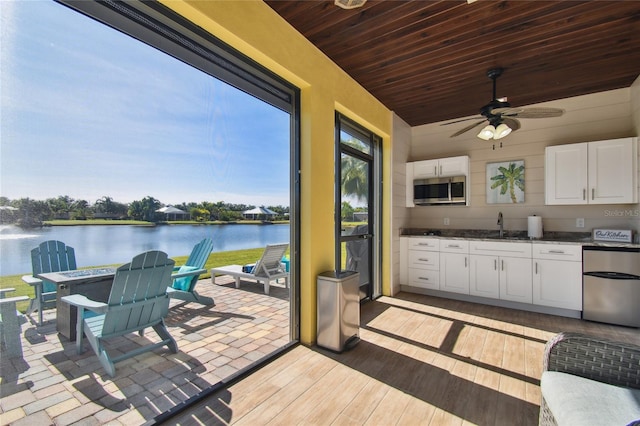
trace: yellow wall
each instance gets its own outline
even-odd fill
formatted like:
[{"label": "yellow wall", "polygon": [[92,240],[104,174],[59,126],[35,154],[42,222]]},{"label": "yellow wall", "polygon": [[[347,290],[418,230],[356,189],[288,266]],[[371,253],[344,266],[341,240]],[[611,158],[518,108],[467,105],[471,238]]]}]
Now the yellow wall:
[{"label": "yellow wall", "polygon": [[[383,180],[390,183],[390,152],[391,112],[325,56],[263,2],[259,0],[216,1],[160,0],[167,6],[301,89],[301,240],[300,251],[301,271],[300,275],[301,293],[301,341],[306,344],[314,343],[316,335],[316,276],[321,272],[334,269],[334,114],[336,110],[363,125],[383,138]],[[389,226],[390,220],[389,185],[385,184],[383,195],[383,259],[389,259]],[[383,262],[383,293],[388,294],[390,284],[389,275],[389,260]]]}]

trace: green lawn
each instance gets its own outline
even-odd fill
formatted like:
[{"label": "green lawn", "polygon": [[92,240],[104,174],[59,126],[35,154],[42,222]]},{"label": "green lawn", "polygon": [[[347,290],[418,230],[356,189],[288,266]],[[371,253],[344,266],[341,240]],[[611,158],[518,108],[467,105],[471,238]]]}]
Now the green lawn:
[{"label": "green lawn", "polygon": [[[205,268],[208,270],[212,268],[232,264],[238,264],[242,265],[256,262],[261,256],[264,248],[256,248],[254,249],[238,250],[212,253],[206,263]],[[7,297],[26,295],[31,298],[35,296],[32,288],[21,280],[22,274],[16,275],[0,276],[0,288],[15,288],[17,291],[7,294]],[[173,258],[178,266],[184,264],[188,256],[178,256]],[[25,312],[28,306],[28,301],[18,303],[18,308],[21,312]],[[208,272],[200,276],[201,279],[210,277],[210,273]],[[96,265],[91,267],[113,266],[117,267],[118,265]]]}]

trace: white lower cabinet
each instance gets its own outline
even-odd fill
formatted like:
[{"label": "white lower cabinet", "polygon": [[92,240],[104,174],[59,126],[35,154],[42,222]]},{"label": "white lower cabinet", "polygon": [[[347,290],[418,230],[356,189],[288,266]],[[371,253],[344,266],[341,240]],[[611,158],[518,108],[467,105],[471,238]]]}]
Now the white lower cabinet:
[{"label": "white lower cabinet", "polygon": [[426,238],[401,238],[401,269],[400,274],[401,284],[421,288],[435,290],[439,290],[439,261],[440,255],[439,251],[440,243],[440,239]]},{"label": "white lower cabinet", "polygon": [[440,246],[440,289],[444,291],[466,294],[469,294],[469,257],[468,253],[469,249],[469,241],[455,240],[442,240]]},{"label": "white lower cabinet", "polygon": [[439,270],[432,270],[413,268],[409,268],[408,275],[408,285],[414,287],[436,290],[440,290],[439,281]]},{"label": "white lower cabinet", "polygon": [[500,257],[500,299],[524,303],[532,303],[532,277],[531,273],[532,269],[531,259],[520,258]]},{"label": "white lower cabinet", "polygon": [[533,244],[533,304],[575,310],[582,310],[582,248],[578,245]]},{"label": "white lower cabinet", "polygon": [[582,248],[580,244],[565,244],[470,240],[414,237],[401,237],[400,283],[413,287],[468,295],[577,311],[582,311]]},{"label": "white lower cabinet", "polygon": [[471,282],[470,289],[471,295],[525,303],[532,303],[531,248],[530,243],[473,241],[470,245],[470,278]]},{"label": "white lower cabinet", "polygon": [[499,259],[498,256],[470,255],[470,294],[477,296],[498,299],[500,295],[500,291],[498,263]]}]

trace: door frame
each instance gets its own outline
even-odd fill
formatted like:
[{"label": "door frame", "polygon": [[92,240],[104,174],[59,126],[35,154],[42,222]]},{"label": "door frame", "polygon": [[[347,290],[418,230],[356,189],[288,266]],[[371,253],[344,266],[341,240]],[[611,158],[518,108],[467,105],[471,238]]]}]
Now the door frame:
[{"label": "door frame", "polygon": [[[372,300],[381,296],[382,292],[381,278],[382,274],[382,264],[381,260],[382,248],[382,222],[381,218],[382,204],[382,138],[339,112],[335,112],[335,192],[334,196],[335,202],[334,216],[335,232],[335,270],[339,272],[342,268],[341,249],[342,243],[363,238],[362,236],[342,236],[342,190],[341,186],[342,166],[341,158],[343,153],[350,155],[360,160],[367,161],[369,165],[368,200],[368,216],[369,232],[364,237],[369,240],[369,268],[370,284],[365,298]],[[361,151],[341,143],[340,134],[344,127],[348,128],[350,133],[355,133],[363,141],[368,143],[371,147],[371,154],[367,154]]]}]

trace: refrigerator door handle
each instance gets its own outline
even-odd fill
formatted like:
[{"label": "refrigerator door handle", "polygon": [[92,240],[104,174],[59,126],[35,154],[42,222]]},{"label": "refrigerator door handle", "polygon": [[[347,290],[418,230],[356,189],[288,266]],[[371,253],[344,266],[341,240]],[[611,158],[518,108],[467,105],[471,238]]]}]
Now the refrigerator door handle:
[{"label": "refrigerator door handle", "polygon": [[617,280],[640,280],[640,276],[631,274],[611,272],[592,272],[586,272],[582,275],[591,276],[599,278]]}]

